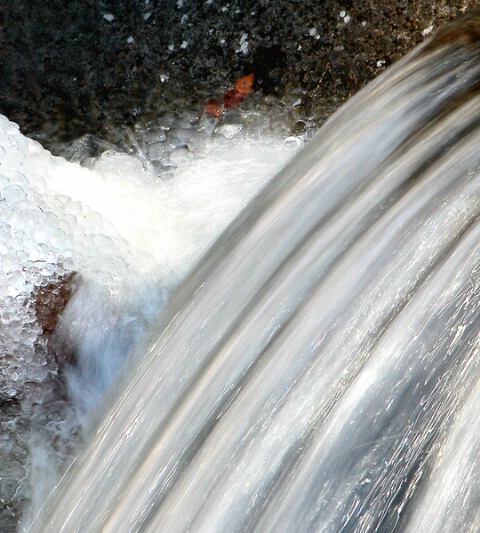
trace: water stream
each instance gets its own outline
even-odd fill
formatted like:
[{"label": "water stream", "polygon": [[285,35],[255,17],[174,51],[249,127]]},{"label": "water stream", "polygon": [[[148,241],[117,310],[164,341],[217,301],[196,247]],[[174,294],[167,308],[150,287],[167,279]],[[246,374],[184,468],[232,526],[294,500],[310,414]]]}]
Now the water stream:
[{"label": "water stream", "polygon": [[155,322],[103,403],[85,449],[50,496],[29,531],[33,533],[56,532],[264,532],[462,532],[479,530],[478,435],[480,299],[480,119],[478,21],[475,15],[420,47],[363,90],[331,118],[314,139],[252,200],[203,257]]}]

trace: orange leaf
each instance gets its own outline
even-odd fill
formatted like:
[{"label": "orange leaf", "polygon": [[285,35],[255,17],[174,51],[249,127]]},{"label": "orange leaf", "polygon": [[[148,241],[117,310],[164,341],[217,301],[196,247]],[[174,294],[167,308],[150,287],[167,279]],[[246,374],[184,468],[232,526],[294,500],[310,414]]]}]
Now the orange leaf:
[{"label": "orange leaf", "polygon": [[217,118],[220,119],[224,113],[224,109],[223,106],[214,100],[210,100],[206,105],[204,109],[204,112]]},{"label": "orange leaf", "polygon": [[248,75],[237,80],[234,87],[235,92],[244,97],[253,92],[252,86],[254,81],[254,73]]},{"label": "orange leaf", "polygon": [[224,105],[226,110],[230,110],[236,108],[245,98],[245,96],[234,89],[229,91],[223,95]]}]

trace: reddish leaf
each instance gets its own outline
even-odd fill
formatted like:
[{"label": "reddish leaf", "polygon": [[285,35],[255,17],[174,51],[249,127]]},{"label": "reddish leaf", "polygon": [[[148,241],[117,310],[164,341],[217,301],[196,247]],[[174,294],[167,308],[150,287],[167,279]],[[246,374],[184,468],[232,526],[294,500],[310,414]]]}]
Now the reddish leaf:
[{"label": "reddish leaf", "polygon": [[236,108],[240,103],[244,100],[245,96],[239,93],[234,89],[233,89],[224,94],[223,98],[224,102],[225,109],[228,110]]},{"label": "reddish leaf", "polygon": [[254,73],[248,75],[237,80],[234,87],[235,92],[245,97],[253,92],[252,86],[254,81]]},{"label": "reddish leaf", "polygon": [[223,116],[224,112],[224,110],[223,106],[214,100],[210,100],[206,105],[204,109],[204,112],[219,119]]}]

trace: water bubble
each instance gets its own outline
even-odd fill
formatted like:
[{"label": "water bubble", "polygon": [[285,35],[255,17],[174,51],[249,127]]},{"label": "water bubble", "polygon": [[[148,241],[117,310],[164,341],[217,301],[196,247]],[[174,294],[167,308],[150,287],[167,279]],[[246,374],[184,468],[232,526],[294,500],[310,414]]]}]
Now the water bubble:
[{"label": "water bubble", "polygon": [[0,255],[4,256],[9,254],[10,252],[10,250],[6,242],[2,240],[0,240]]},{"label": "water bubble", "polygon": [[193,155],[187,148],[181,148],[176,150],[171,153],[169,158],[172,165],[177,166],[183,165],[193,160]]},{"label": "water bubble", "polygon": [[145,131],[140,131],[138,137],[142,142],[149,143],[156,143],[165,141],[167,137],[164,129],[156,127]]},{"label": "water bubble", "polygon": [[24,190],[20,186],[16,185],[12,185],[5,188],[1,191],[1,195],[5,200],[10,207],[14,206],[22,201],[26,199],[26,194]]},{"label": "water bubble", "polygon": [[227,139],[231,139],[242,131],[243,127],[243,125],[239,124],[227,124],[220,126],[217,131],[221,135]]},{"label": "water bubble", "polygon": [[294,136],[290,136],[284,140],[284,145],[286,146],[284,147],[297,149],[301,147],[303,144],[302,140],[298,137]]}]

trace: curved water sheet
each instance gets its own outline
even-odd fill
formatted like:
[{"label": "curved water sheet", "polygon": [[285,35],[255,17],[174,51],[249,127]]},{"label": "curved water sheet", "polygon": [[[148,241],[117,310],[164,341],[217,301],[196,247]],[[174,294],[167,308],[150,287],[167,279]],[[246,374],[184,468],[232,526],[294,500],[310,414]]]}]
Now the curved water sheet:
[{"label": "curved water sheet", "polygon": [[[417,524],[430,531],[459,530],[477,530],[475,462],[464,461],[455,447],[478,417],[471,415],[478,391],[480,223],[480,122],[478,20],[475,14],[461,24],[443,32],[389,70],[341,109],[298,157],[284,169],[223,234],[184,285],[111,395],[89,444],[51,496],[29,531],[33,532],[264,532],[417,531]],[[464,498],[443,485],[456,474]],[[430,501],[434,499],[436,520],[421,522]],[[467,453],[476,458],[476,443],[471,437],[463,442]],[[449,461],[458,466],[452,475]]]}]

